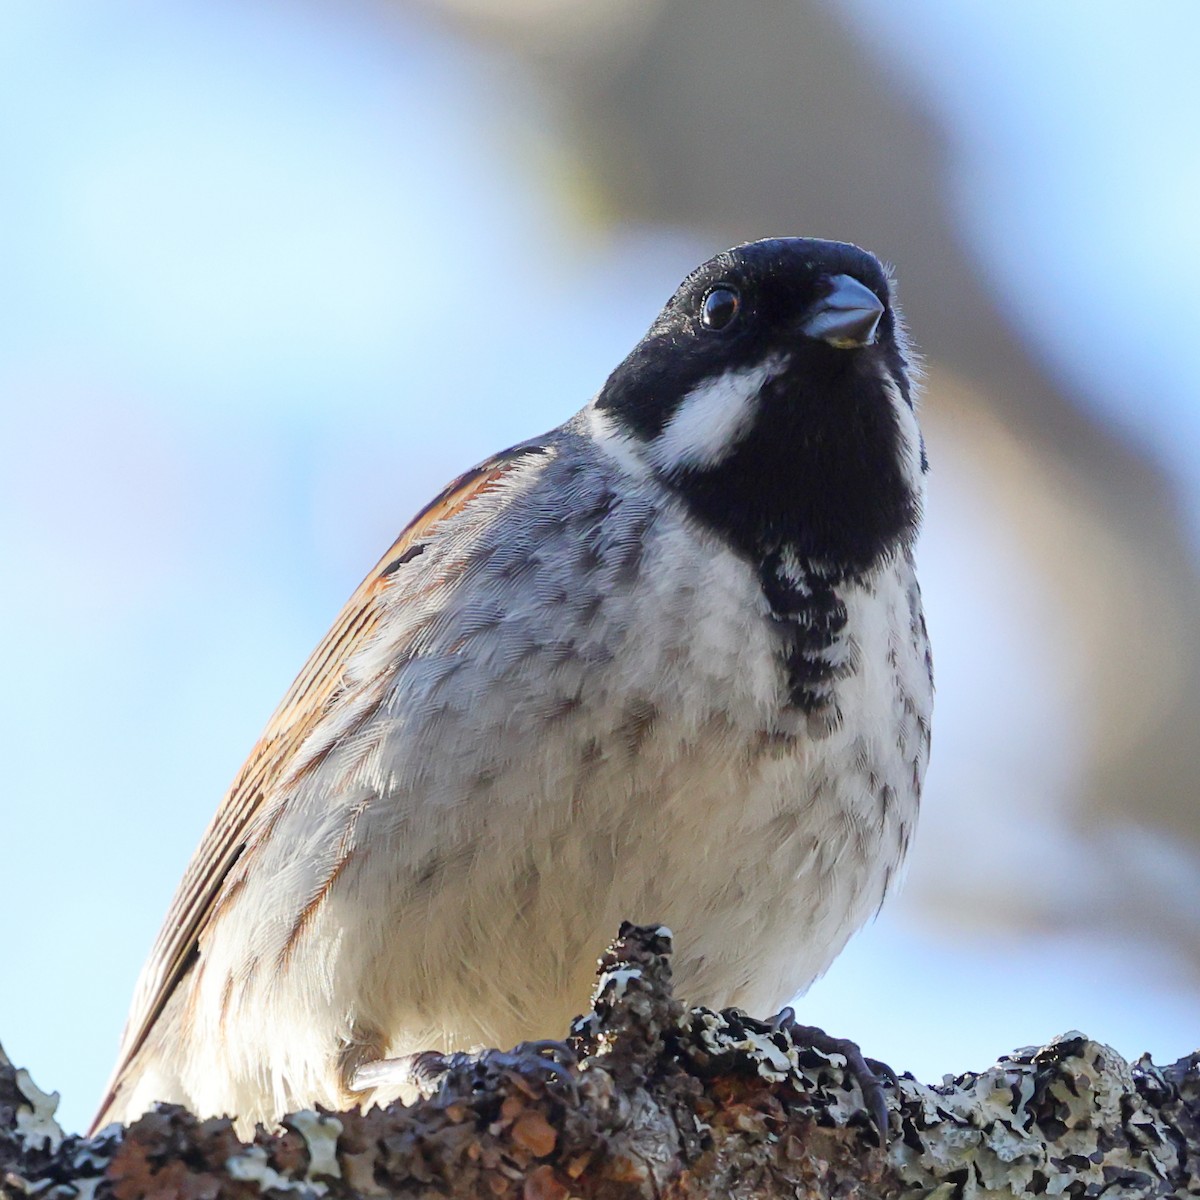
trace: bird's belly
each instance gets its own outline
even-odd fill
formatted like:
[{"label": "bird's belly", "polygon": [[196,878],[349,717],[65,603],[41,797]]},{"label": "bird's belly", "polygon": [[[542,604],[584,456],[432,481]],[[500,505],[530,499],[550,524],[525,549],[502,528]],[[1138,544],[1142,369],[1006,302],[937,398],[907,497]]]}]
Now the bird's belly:
[{"label": "bird's belly", "polygon": [[859,675],[841,682],[842,719],[834,731],[813,738],[797,714],[780,712],[778,664],[764,653],[763,662],[743,665],[743,689],[711,685],[698,669],[684,688],[674,688],[671,673],[599,722],[596,708],[573,712],[521,762],[499,774],[473,804],[496,819],[475,822],[457,852],[424,889],[399,897],[388,971],[406,981],[383,1025],[397,1034],[392,1053],[429,1043],[451,1046],[507,1044],[534,1036],[562,1036],[571,1016],[585,1008],[598,956],[624,919],[669,925],[675,936],[674,967],[679,995],[688,1002],[772,1012],[822,974],[853,932],[876,910],[904,855],[918,805],[911,750],[895,736],[902,701],[891,686]]},{"label": "bird's belly", "polygon": [[[470,946],[475,959],[468,979],[454,963],[430,966],[439,986],[430,1013],[452,1042],[505,1044],[532,1036],[562,1036],[569,1017],[585,1008],[597,957],[624,919],[669,925],[675,936],[674,968],[678,993],[687,1002],[718,1007],[736,1005],[763,1015],[778,1008],[824,971],[848,938],[878,906],[902,856],[913,814],[889,810],[881,801],[870,771],[845,770],[825,749],[744,736],[716,717],[698,740],[673,740],[668,729],[642,748],[637,768],[598,765],[589,781],[572,796],[572,816],[547,838],[544,831],[520,845],[481,847],[449,895],[429,898],[424,926],[438,944]],[[490,868],[484,859],[493,852],[500,857]]]}]

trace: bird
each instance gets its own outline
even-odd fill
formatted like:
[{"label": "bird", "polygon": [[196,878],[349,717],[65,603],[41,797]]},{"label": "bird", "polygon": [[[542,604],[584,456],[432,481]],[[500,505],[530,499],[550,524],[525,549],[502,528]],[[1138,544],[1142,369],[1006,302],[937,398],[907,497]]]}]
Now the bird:
[{"label": "bird", "polygon": [[624,919],[672,928],[676,990],[688,1004],[773,1012],[818,978],[896,884],[913,835],[930,745],[933,675],[914,557],[928,464],[916,413],[917,366],[894,301],[891,272],[853,243],[786,236],[736,245],[693,270],[590,402],[558,428],[496,454],[456,479],[414,517],[354,593],[289,689],[205,831],[138,981],[114,1073],[92,1127],[131,1121],[158,1102],[182,1103],[199,1116],[235,1115],[245,1129],[318,1104],[337,1110],[378,1100],[372,1069],[430,1050],[452,1051],[560,1036],[589,993],[596,957]]}]

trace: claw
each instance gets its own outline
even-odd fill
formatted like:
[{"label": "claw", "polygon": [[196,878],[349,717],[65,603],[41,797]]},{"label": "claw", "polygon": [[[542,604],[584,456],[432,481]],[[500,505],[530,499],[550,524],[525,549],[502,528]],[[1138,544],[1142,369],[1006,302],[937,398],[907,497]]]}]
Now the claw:
[{"label": "claw", "polygon": [[786,1031],[796,1026],[796,1014],[794,1009],[790,1006],[786,1006],[771,1020],[770,1024],[772,1032]]},{"label": "claw", "polygon": [[521,1043],[513,1049],[513,1054],[528,1053],[564,1066],[571,1067],[577,1066],[579,1061],[578,1056],[574,1050],[565,1042],[549,1039],[544,1039]]},{"label": "claw", "polygon": [[900,1076],[889,1064],[884,1061],[864,1056],[864,1061],[876,1076],[885,1076],[891,1085],[898,1089],[900,1085]]},{"label": "claw", "polygon": [[845,1057],[848,1072],[853,1076],[858,1084],[882,1145],[886,1142],[890,1124],[886,1093],[879,1075],[885,1076],[891,1084],[898,1086],[899,1080],[894,1070],[885,1063],[864,1058],[858,1045],[848,1039],[832,1037],[817,1027],[798,1024],[792,1007],[785,1007],[771,1022],[772,1032],[786,1031],[797,1045],[807,1046],[824,1054],[836,1053]]}]

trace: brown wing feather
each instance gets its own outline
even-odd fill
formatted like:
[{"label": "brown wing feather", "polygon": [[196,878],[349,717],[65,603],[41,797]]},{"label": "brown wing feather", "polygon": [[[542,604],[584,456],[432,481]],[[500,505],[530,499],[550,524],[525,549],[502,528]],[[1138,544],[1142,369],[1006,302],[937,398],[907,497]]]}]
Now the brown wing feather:
[{"label": "brown wing feather", "polygon": [[223,884],[246,846],[246,836],[267,791],[285,775],[300,746],[337,700],[343,665],[355,647],[373,632],[382,614],[377,599],[389,576],[402,564],[421,552],[423,539],[431,535],[436,527],[496,487],[526,455],[542,451],[538,445],[522,445],[497,455],[456,479],[413,519],[350,598],[289,689],[219,807],[180,883],[137,989],[112,1078],[92,1128],[99,1128],[120,1084],[173,993],[194,963],[201,937],[220,899]]}]

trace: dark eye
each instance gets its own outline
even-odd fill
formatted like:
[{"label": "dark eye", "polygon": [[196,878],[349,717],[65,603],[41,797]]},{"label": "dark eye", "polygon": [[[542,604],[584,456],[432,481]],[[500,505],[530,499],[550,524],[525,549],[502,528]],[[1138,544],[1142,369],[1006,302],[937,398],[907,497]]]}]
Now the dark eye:
[{"label": "dark eye", "polygon": [[704,298],[701,309],[701,323],[706,329],[717,331],[727,328],[736,318],[741,306],[740,295],[734,290],[727,287],[716,287],[709,291]]}]

